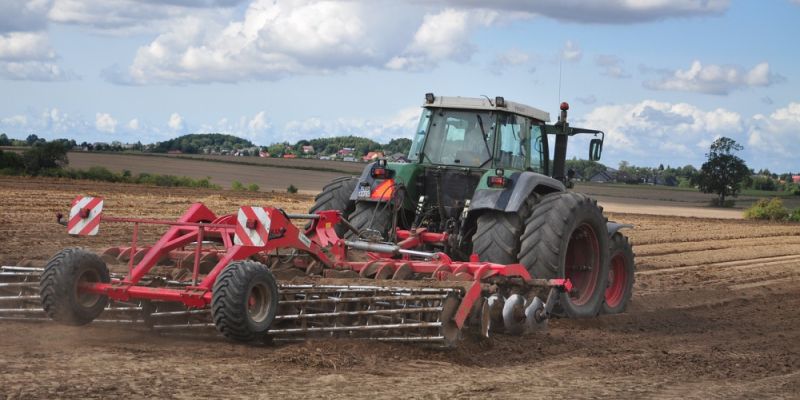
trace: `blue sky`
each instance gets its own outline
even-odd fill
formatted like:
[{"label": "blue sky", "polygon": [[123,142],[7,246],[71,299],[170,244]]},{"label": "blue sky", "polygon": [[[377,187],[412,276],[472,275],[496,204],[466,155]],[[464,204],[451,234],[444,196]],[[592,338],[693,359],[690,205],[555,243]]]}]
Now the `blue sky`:
[{"label": "blue sky", "polygon": [[[81,141],[155,141],[193,132],[222,132],[241,136],[263,145],[285,140],[352,134],[370,137],[382,142],[412,134],[424,92],[461,96],[499,95],[556,113],[560,100],[570,101],[572,123],[608,132],[603,162],[614,167],[623,159],[638,165],[700,165],[711,141],[720,136],[730,136],[746,147],[742,155],[752,168],[800,172],[800,50],[794,40],[800,36],[800,1],[656,0],[559,1],[397,0],[356,1],[270,0],[105,0],[5,0],[0,3],[0,105],[0,131],[21,139],[31,133],[47,138],[68,137]],[[575,140],[570,155],[584,156],[587,142]],[[563,75],[559,99],[559,66]]]}]

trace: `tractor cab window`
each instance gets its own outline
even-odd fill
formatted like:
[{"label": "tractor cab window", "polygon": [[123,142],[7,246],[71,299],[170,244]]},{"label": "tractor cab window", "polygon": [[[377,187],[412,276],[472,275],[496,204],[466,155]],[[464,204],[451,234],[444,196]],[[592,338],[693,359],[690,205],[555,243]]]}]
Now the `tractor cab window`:
[{"label": "tractor cab window", "polygon": [[502,113],[498,116],[499,134],[498,152],[495,158],[497,167],[523,170],[527,167],[526,162],[529,147],[530,133],[530,127],[531,123],[530,119],[519,115]]},{"label": "tractor cab window", "polygon": [[494,139],[494,116],[492,112],[484,111],[438,110],[433,114],[424,151],[425,161],[435,164],[453,165],[469,167],[479,167],[486,166],[491,160],[491,151]]},{"label": "tractor cab window", "polygon": [[544,169],[544,165],[543,161],[546,148],[543,142],[544,138],[542,132],[541,126],[537,125],[532,125],[530,129],[530,138],[529,142],[531,151],[530,164],[530,169],[537,173],[548,174]]},{"label": "tractor cab window", "polygon": [[430,109],[424,108],[417,127],[408,156],[408,161],[414,161],[418,160],[425,139],[425,135],[428,129],[432,112]]}]

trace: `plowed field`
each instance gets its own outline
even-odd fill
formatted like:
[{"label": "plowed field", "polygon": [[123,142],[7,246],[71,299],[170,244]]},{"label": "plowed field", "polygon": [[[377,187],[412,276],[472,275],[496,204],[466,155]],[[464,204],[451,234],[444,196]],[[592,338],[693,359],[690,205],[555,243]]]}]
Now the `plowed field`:
[{"label": "plowed field", "polygon": [[[634,296],[627,313],[588,320],[553,320],[547,334],[515,338],[499,335],[485,342],[467,338],[458,349],[440,350],[417,346],[344,341],[317,341],[288,345],[257,347],[233,344],[223,340],[161,337],[144,332],[97,326],[74,328],[49,324],[0,323],[0,398],[73,398],[148,397],[171,398],[538,398],[554,396],[572,398],[797,398],[800,391],[800,225],[758,223],[746,221],[611,213],[608,218],[636,225],[629,233],[637,256],[638,273]],[[26,258],[41,262],[63,247],[82,246],[96,249],[128,241],[130,232],[124,226],[102,225],[100,237],[72,239],[54,221],[54,212],[66,210],[70,200],[78,193],[106,196],[106,212],[116,215],[177,218],[190,203],[201,200],[220,213],[230,213],[245,204],[274,204],[299,213],[310,205],[311,197],[160,188],[67,181],[1,178],[0,187],[0,262],[7,266]],[[159,232],[146,229],[144,237],[153,240]]]}]

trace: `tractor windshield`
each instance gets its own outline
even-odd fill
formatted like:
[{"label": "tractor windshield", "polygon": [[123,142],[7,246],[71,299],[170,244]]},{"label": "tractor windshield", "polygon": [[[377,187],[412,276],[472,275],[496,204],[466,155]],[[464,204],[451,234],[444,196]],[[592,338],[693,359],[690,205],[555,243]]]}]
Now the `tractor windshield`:
[{"label": "tractor windshield", "polygon": [[494,144],[495,116],[492,111],[439,109],[434,111],[432,115],[423,151],[424,157],[422,161],[434,164],[455,165],[469,167],[483,167],[491,162],[491,150]]}]

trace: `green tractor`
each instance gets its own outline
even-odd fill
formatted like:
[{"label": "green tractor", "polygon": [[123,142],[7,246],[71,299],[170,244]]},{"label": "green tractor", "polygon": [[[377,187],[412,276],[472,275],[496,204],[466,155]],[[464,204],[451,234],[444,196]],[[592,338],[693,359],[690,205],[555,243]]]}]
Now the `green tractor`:
[{"label": "green tractor", "polygon": [[[456,260],[469,260],[474,254],[482,261],[504,264],[521,263],[536,278],[569,278],[575,289],[569,293],[562,293],[556,313],[571,317],[592,317],[601,313],[623,312],[631,296],[634,277],[633,253],[627,238],[618,231],[626,225],[608,222],[596,201],[582,194],[569,191],[573,173],[565,168],[568,137],[578,134],[590,134],[589,159],[599,161],[605,133],[595,130],[570,127],[566,120],[568,105],[562,102],[560,120],[551,125],[548,112],[497,97],[493,101],[487,98],[441,97],[428,92],[408,157],[408,163],[394,163],[378,160],[368,165],[359,177],[341,177],[330,182],[316,198],[310,213],[332,209],[341,210],[353,229],[337,226],[337,233],[345,238],[394,243],[396,228],[448,234],[447,241],[437,248],[426,249],[443,252]],[[551,135],[554,139],[551,160]]]}]

